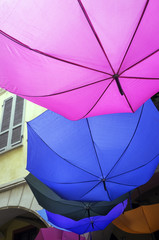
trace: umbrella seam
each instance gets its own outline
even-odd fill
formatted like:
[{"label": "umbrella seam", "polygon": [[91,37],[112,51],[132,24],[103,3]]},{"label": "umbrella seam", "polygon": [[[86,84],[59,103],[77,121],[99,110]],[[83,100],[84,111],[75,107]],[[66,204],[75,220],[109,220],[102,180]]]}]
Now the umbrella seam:
[{"label": "umbrella seam", "polygon": [[101,183],[99,181],[97,184],[84,194],[83,194],[81,198],[83,198],[83,197],[87,195],[85,194],[88,194],[90,192]]},{"label": "umbrella seam", "polygon": [[151,78],[139,77],[135,77],[125,76],[121,76],[121,78],[135,79],[148,80],[159,80],[159,78],[153,78],[149,77]]},{"label": "umbrella seam", "polygon": [[114,74],[115,74],[115,72],[107,55],[102,44],[98,35],[97,32],[96,32],[94,27],[91,21],[85,8],[84,7],[84,6],[81,1],[82,0],[77,0],[82,10],[82,12],[83,12],[86,19],[94,35],[97,40],[97,41],[101,48],[108,62],[110,67]]},{"label": "umbrella seam", "polygon": [[[121,223],[118,227],[118,223],[115,223],[116,220],[119,220],[117,219],[113,220],[113,223],[112,221],[113,225],[114,225],[118,228],[122,230],[123,224],[125,228],[125,221],[122,221],[124,220],[120,217],[123,215],[119,216],[119,219]],[[132,230],[131,228],[126,225],[127,230],[126,228],[126,230],[123,230],[128,233],[132,233],[135,234],[133,233],[141,234],[141,232]],[[127,212],[131,211],[130,209],[129,211],[125,211]]]},{"label": "umbrella seam", "polygon": [[143,206],[141,206],[142,211],[148,226],[150,232],[151,234],[151,229],[148,222],[146,215],[144,211]]},{"label": "umbrella seam", "polygon": [[109,178],[107,182],[114,183],[119,185],[123,185],[128,186],[137,187],[137,185],[133,185],[121,183],[112,181],[109,181]]},{"label": "umbrella seam", "polygon": [[128,144],[119,158],[109,172],[106,176],[106,179],[115,167],[117,164],[121,159],[127,150],[131,143],[135,135],[139,125],[143,111],[144,105],[143,103],[143,106],[142,106],[139,118],[135,128],[135,130]]},{"label": "umbrella seam", "polygon": [[134,113],[134,111],[126,95],[124,91],[122,90],[123,91],[123,95],[124,95],[127,102],[132,112]]},{"label": "umbrella seam", "polygon": [[112,78],[113,77],[109,77],[109,78],[104,79],[94,82],[81,86],[71,89],[64,91],[51,94],[43,95],[36,95],[38,96],[32,95],[28,95],[16,93],[18,95],[24,96],[27,97],[45,97],[54,96],[66,93],[77,90],[82,88],[87,87],[91,85],[97,84],[103,82]]},{"label": "umbrella seam", "polygon": [[[88,225],[85,230],[82,234],[83,234],[87,232],[88,232],[88,230],[91,226],[91,222],[90,223],[89,221]],[[90,219],[89,217],[90,222],[91,220]],[[89,230],[89,232],[90,232],[90,231]]]},{"label": "umbrella seam", "polygon": [[34,49],[27,45],[21,42],[15,38],[9,35],[1,30],[0,29],[0,34],[12,41],[21,46],[29,50],[42,55],[46,57],[48,57],[56,60],[59,61],[73,65],[79,67],[87,69],[98,72],[102,73],[106,73],[106,74],[111,75],[110,73],[103,72],[103,71],[96,69],[83,65],[76,63],[60,58],[54,56],[47,53],[41,51],[37,49]]},{"label": "umbrella seam", "polygon": [[[98,186],[101,182],[98,182],[96,185],[84,194],[80,197],[83,198],[85,196]],[[111,199],[107,189],[106,190],[107,194],[110,201],[112,201],[112,199]]]},{"label": "umbrella seam", "polygon": [[130,170],[126,172],[113,176],[109,178],[108,179],[108,180],[114,178],[115,177],[119,177],[117,176],[123,175],[136,170],[143,167],[147,165],[151,162],[157,157],[159,156],[159,154],[156,155],[156,156],[146,163],[136,168]]},{"label": "umbrella seam", "polygon": [[[120,75],[120,77],[122,77],[121,74],[122,74],[132,68],[145,60],[153,55],[159,51],[159,49],[156,50],[152,53],[148,55],[134,64],[129,67],[121,72]],[[123,75],[123,77],[124,77],[124,76]]]},{"label": "umbrella seam", "polygon": [[114,80],[113,78],[112,80],[106,88],[101,95],[97,100],[93,106],[92,108],[91,106],[91,108],[81,119],[86,117],[95,107],[99,101],[105,93],[110,86]]},{"label": "umbrella seam", "polygon": [[86,118],[86,120],[87,124],[91,139],[92,143],[95,153],[98,164],[103,178],[104,178],[103,172],[101,166],[98,156],[97,151],[95,146],[95,142],[94,142],[92,134],[89,123],[88,118]]},{"label": "umbrella seam", "polygon": [[87,181],[75,182],[53,182],[56,184],[74,184],[85,183],[94,182],[98,182],[100,180],[91,180],[93,181],[89,180],[91,181]]},{"label": "umbrella seam", "polygon": [[125,53],[120,65],[118,70],[117,72],[118,74],[120,70],[125,59],[127,54],[134,39],[137,31],[139,27],[144,15],[149,2],[149,0],[147,0],[145,6],[144,7],[138,23],[136,27],[130,42]]}]

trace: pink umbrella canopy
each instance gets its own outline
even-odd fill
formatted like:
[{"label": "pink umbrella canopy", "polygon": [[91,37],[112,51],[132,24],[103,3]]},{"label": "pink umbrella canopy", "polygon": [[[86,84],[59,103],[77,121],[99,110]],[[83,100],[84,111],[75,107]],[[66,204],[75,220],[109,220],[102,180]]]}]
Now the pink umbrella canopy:
[{"label": "pink umbrella canopy", "polygon": [[37,240],[46,240],[44,239],[51,240],[53,238],[56,240],[62,240],[62,231],[58,229],[54,228],[41,228],[36,238],[34,239]]},{"label": "pink umbrella canopy", "polygon": [[133,112],[149,98],[159,91],[159,19],[158,14],[159,4],[159,0],[106,0],[69,0],[65,1],[53,0],[41,0],[35,1],[29,0],[25,1],[15,0],[10,1],[2,0],[0,4],[0,87],[5,89],[62,115],[72,120],[108,113],[127,112]]},{"label": "pink umbrella canopy", "polygon": [[34,239],[37,240],[85,240],[85,237],[79,236],[79,235],[72,232],[68,232],[64,231],[54,228],[41,228],[36,238]]}]

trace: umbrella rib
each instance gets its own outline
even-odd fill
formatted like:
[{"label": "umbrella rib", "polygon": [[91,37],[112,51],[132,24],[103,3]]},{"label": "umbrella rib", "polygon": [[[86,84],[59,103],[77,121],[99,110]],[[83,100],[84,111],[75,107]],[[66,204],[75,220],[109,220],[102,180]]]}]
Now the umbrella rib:
[{"label": "umbrella rib", "polygon": [[99,180],[91,180],[89,181],[74,182],[53,182],[56,184],[73,184],[86,183],[95,182],[99,182]]},{"label": "umbrella rib", "polygon": [[159,156],[159,154],[156,155],[156,156],[146,163],[142,165],[140,165],[140,166],[125,172],[120,174],[118,174],[109,178],[108,177],[108,181],[110,179],[112,179],[119,176],[124,175],[130,172],[132,172],[147,165],[151,162],[157,157]]},{"label": "umbrella rib", "polygon": [[14,42],[29,50],[42,55],[56,60],[69,64],[79,67],[94,71],[107,74],[110,75],[112,74],[108,73],[107,73],[103,71],[96,69],[80,64],[70,61],[68,61],[68,60],[57,57],[54,56],[49,54],[36,49],[34,49],[27,45],[21,42],[15,38],[9,35],[1,30],[0,29],[0,34],[4,36]]},{"label": "umbrella rib", "polygon": [[143,111],[144,105],[143,103],[143,106],[142,106],[139,118],[134,132],[128,144],[119,158],[109,172],[106,177],[107,178],[115,167],[116,167],[117,164],[121,159],[127,150],[131,143],[135,135],[139,125]]},{"label": "umbrella rib", "polygon": [[82,3],[81,0],[77,0],[81,8],[88,23],[92,31],[100,46],[110,66],[114,74],[115,74],[115,72],[107,55],[102,44],[98,35],[97,32],[96,32],[94,27],[89,17],[87,12]]},{"label": "umbrella rib", "polygon": [[119,67],[117,74],[119,74],[119,72],[123,63],[128,52],[133,41],[137,31],[139,27],[144,15],[149,2],[149,0],[146,1],[146,2],[143,10],[138,23],[133,35],[129,44],[123,58]]},{"label": "umbrella rib", "polygon": [[[141,234],[141,232],[134,230],[136,231],[133,231],[130,227],[126,225],[126,227],[130,232],[131,234],[132,232],[132,230],[134,234],[135,233]],[[119,218],[121,222],[122,222],[122,219],[120,219],[121,216],[123,216],[125,218],[124,212],[123,211],[123,215],[120,215]],[[115,219],[113,222],[115,223],[112,223],[116,226],[119,226],[115,224],[117,223],[115,221],[119,219]],[[131,211],[134,209],[126,211],[127,212]],[[118,227],[118,228],[122,230],[122,228]],[[125,225],[125,224],[124,223],[124,225]],[[129,233],[129,232],[128,231],[128,233]]]},{"label": "umbrella rib", "polygon": [[[137,185],[133,185],[121,183],[113,181],[108,180],[107,182],[115,183],[115,184],[127,186],[137,187]],[[110,179],[111,179],[111,178],[110,177]]]},{"label": "umbrella rib", "polygon": [[120,77],[122,78],[135,79],[148,80],[159,80],[159,78],[153,78],[139,77],[133,77],[127,76],[129,77],[125,76]]},{"label": "umbrella rib", "polygon": [[[100,226],[100,222],[104,222],[101,220],[98,224],[96,222],[93,222],[94,227],[96,227],[98,229],[98,231],[102,231],[104,229]],[[105,215],[104,215],[105,216]],[[99,224],[99,225],[98,225]]]},{"label": "umbrella rib", "polygon": [[147,219],[146,215],[144,211],[143,206],[141,206],[142,211],[148,226],[150,232],[151,234],[151,229]]},{"label": "umbrella rib", "polygon": [[[81,199],[82,198],[85,196],[95,188],[102,182],[98,182],[95,186],[88,191],[83,195],[82,195]],[[112,201],[112,200],[109,195],[107,188],[106,187],[106,191],[108,195],[109,200]]]},{"label": "umbrella rib", "polygon": [[88,216],[88,211],[85,209],[83,216],[83,218],[87,218],[84,216]]},{"label": "umbrella rib", "polygon": [[91,83],[78,87],[64,91],[52,94],[44,95],[38,95],[40,96],[36,95],[37,96],[31,95],[19,94],[17,93],[15,94],[27,97],[46,97],[58,95],[66,93],[77,90],[82,88],[87,87],[91,85],[97,84],[101,82],[103,82],[112,78],[113,77],[109,77],[109,78],[102,79],[95,82]]},{"label": "umbrella rib", "polygon": [[[91,108],[81,119],[85,118],[94,108],[105,93],[110,86],[114,80],[114,78],[108,85],[101,95],[97,100],[93,106]],[[125,93],[124,92],[123,90],[123,94],[132,112],[134,112],[134,111]],[[110,79],[109,77],[108,79]]]},{"label": "umbrella rib", "polygon": [[[84,231],[83,229],[83,232],[80,234],[83,234],[87,232],[88,232],[89,226],[90,228],[91,223],[90,222],[88,223],[83,223],[77,226],[79,227],[83,226],[84,227],[85,226],[86,227]],[[81,219],[78,221],[82,220],[84,219]]]},{"label": "umbrella rib", "polygon": [[[91,226],[91,222],[88,222],[90,223],[86,223],[88,224],[85,229],[83,234],[87,232],[88,232],[88,230]],[[82,220],[82,219],[81,218],[81,220]],[[90,231],[89,230],[89,232],[90,232]]]},{"label": "umbrella rib", "polygon": [[66,159],[61,156],[57,153],[43,140],[37,133],[30,125],[29,122],[28,124],[31,128],[33,132],[37,135],[46,146],[58,156],[63,160],[70,164],[71,165],[89,174],[95,177],[99,178],[99,177],[91,173],[86,170],[81,168],[82,167],[77,166]]},{"label": "umbrella rib", "polygon": [[130,108],[133,113],[135,112],[133,109],[133,108],[130,103],[124,91],[123,90],[123,94]]},{"label": "umbrella rib", "polygon": [[92,134],[89,123],[88,118],[86,118],[86,120],[88,128],[91,138],[91,139],[95,153],[99,167],[103,178],[104,178],[103,172],[101,166],[98,156],[95,145],[95,142],[94,142]]},{"label": "umbrella rib", "polygon": [[81,198],[82,198],[87,194],[90,192],[101,183],[99,181],[97,184],[84,194],[83,194]]},{"label": "umbrella rib", "polygon": [[145,60],[153,55],[159,51],[159,49],[156,50],[142,59],[137,62],[126,69],[124,70],[120,73],[120,77],[125,77],[123,76],[122,75],[122,74],[132,68]]},{"label": "umbrella rib", "polygon": [[91,108],[81,119],[85,118],[94,108],[102,97],[107,90],[110,86],[111,84],[111,83],[115,80],[113,79],[106,88],[101,95],[97,100],[93,106],[92,108],[91,106]]}]

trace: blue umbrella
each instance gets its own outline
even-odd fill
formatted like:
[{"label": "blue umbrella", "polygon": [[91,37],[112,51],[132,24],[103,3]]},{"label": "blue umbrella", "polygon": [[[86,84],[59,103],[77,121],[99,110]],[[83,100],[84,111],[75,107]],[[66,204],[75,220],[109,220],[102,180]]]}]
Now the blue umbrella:
[{"label": "blue umbrella", "polygon": [[111,222],[122,214],[127,204],[127,200],[123,201],[125,202],[120,203],[113,208],[106,216],[98,216],[82,219],[78,221],[73,220],[69,218],[56,214],[46,211],[47,215],[49,221],[54,224],[54,226],[60,227],[67,230],[74,232],[78,234],[83,234],[89,232],[105,229]]},{"label": "blue umbrella", "polygon": [[73,200],[88,201],[111,201],[131,190],[147,182],[152,176],[159,162],[159,113],[150,99],[133,114],[129,113],[103,115],[75,121],[71,121],[51,111],[47,111],[38,117],[28,123],[28,153],[27,168],[31,173],[57,193],[62,198]]},{"label": "blue umbrella", "polygon": [[54,227],[61,230],[67,231],[69,230],[64,229],[54,225],[53,223],[48,220],[47,214],[45,209],[40,209],[42,210],[38,210],[37,212],[41,217],[42,218],[50,225],[53,227]]}]

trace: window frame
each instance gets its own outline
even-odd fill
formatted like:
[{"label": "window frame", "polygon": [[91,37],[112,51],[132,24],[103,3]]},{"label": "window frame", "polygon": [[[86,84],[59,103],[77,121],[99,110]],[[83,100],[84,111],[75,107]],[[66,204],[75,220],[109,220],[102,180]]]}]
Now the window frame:
[{"label": "window frame", "polygon": [[[2,109],[1,113],[2,113],[0,120],[0,135],[4,134],[4,133],[8,132],[7,145],[3,148],[0,149],[0,155],[13,149],[23,145],[23,140],[24,126],[25,108],[26,102],[24,98],[23,100],[23,104],[22,119],[21,123],[17,124],[14,127],[14,121],[15,111],[16,105],[17,95],[15,95],[8,97],[3,100]],[[11,115],[10,118],[9,128],[7,130],[1,131],[1,129],[3,121],[4,114],[5,108],[5,102],[11,99],[12,99]],[[13,143],[13,144],[11,143],[12,139],[13,128],[14,129],[15,129],[20,126],[21,126],[21,140]]]}]

